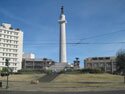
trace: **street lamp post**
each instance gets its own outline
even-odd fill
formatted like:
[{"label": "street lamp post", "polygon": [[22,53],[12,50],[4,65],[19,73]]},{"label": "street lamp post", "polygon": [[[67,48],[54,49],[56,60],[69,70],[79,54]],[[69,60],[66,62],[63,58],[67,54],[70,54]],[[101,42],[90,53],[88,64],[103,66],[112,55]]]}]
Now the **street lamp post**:
[{"label": "street lamp post", "polygon": [[44,64],[44,70],[46,70],[46,67],[47,63],[46,65],[47,61],[47,58],[43,58]]}]

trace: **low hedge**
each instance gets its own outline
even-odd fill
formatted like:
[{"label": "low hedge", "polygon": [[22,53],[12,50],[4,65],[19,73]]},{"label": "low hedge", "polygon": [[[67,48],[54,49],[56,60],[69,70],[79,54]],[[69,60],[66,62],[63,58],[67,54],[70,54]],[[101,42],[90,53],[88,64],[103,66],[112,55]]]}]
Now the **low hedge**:
[{"label": "low hedge", "polygon": [[103,71],[99,69],[91,69],[87,68],[85,69],[81,69],[81,72],[84,73],[103,73]]}]

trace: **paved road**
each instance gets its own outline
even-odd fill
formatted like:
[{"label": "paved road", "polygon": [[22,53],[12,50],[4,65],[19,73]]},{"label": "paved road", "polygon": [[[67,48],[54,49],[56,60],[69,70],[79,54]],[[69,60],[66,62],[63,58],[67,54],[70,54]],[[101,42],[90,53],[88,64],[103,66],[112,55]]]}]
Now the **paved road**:
[{"label": "paved road", "polygon": [[125,90],[119,90],[117,91],[95,91],[91,92],[93,91],[89,92],[49,92],[35,91],[0,91],[0,94],[125,94]]}]

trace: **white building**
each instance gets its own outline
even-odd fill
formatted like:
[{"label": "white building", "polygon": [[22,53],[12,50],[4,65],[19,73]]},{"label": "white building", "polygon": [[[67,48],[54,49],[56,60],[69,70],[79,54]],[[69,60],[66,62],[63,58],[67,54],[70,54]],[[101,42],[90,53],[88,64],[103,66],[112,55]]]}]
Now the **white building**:
[{"label": "white building", "polygon": [[9,63],[10,63],[9,67],[14,71],[12,72],[16,72],[22,68],[22,60],[23,44],[23,33],[20,29],[16,28],[18,29],[13,29],[11,26],[11,24],[2,23],[2,25],[0,27],[0,69],[3,69],[1,68],[6,67],[5,64],[5,60],[8,59],[9,59]]},{"label": "white building", "polygon": [[24,53],[23,56],[23,58],[30,59],[35,59],[35,54],[31,53]]}]

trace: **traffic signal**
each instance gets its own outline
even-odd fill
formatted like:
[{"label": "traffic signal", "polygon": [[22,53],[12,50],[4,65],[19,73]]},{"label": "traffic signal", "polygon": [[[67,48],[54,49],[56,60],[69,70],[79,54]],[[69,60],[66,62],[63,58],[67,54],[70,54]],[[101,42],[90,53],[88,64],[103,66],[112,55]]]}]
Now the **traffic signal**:
[{"label": "traffic signal", "polygon": [[5,64],[7,66],[9,66],[9,61],[10,60],[6,59]]}]

